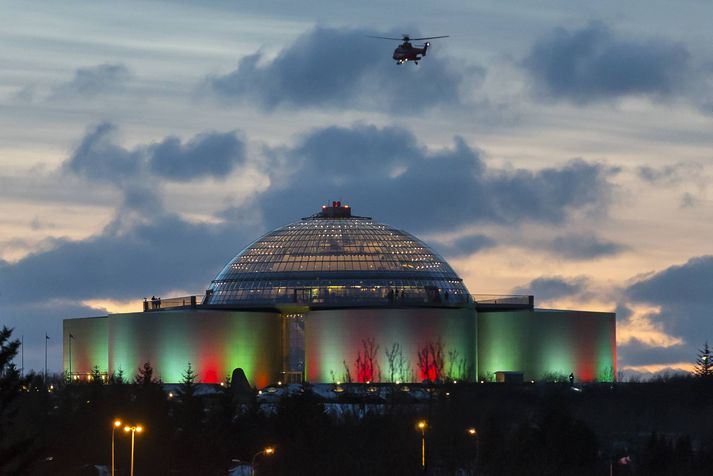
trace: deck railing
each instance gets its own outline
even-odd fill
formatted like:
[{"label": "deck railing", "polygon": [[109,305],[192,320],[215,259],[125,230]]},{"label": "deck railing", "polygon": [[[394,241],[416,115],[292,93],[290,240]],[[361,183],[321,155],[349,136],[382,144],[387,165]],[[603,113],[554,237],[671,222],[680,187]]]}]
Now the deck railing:
[{"label": "deck railing", "polygon": [[143,307],[144,311],[156,311],[169,309],[192,308],[244,308],[267,307],[292,304],[308,306],[316,308],[349,306],[362,307],[396,307],[403,306],[436,307],[458,307],[473,306],[483,309],[514,308],[532,308],[534,304],[534,297],[527,295],[485,295],[455,294],[446,296],[430,293],[417,293],[381,296],[367,295],[360,293],[335,293],[311,295],[303,293],[294,293],[275,297],[252,296],[237,303],[221,303],[219,299],[214,299],[212,304],[205,304],[206,295],[196,295],[168,298],[169,299],[154,298],[144,300]]}]

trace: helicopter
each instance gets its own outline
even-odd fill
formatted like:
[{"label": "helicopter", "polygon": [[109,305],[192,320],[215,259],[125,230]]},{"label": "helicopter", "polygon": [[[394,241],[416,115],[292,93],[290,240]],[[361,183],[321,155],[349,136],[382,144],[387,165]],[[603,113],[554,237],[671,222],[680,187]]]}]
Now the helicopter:
[{"label": "helicopter", "polygon": [[395,49],[392,57],[398,66],[408,61],[413,61],[416,65],[425,55],[431,43],[427,41],[421,46],[412,46],[411,41],[416,41],[436,39],[449,37],[449,35],[441,36],[416,38],[412,38],[407,34],[403,34],[401,38],[374,36],[368,36],[371,38],[401,41],[404,41]]}]

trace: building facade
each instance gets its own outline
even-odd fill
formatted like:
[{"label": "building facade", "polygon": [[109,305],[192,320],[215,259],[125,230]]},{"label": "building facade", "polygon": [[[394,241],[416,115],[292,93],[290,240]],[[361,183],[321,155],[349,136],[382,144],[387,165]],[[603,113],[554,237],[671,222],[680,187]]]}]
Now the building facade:
[{"label": "building facade", "polygon": [[96,367],[106,374],[121,372],[130,377],[147,361],[165,382],[179,382],[189,363],[203,383],[223,382],[235,368],[242,368],[252,384],[260,388],[275,381],[324,383],[343,381],[355,382],[492,379],[496,371],[522,372],[528,381],[573,373],[579,381],[613,380],[616,370],[615,315],[610,313],[535,309],[533,296],[473,296],[446,261],[415,236],[365,217],[353,216],[349,207],[335,202],[318,213],[272,231],[245,248],[223,268],[204,295],[144,302],[144,311],[64,321],[64,368],[74,378],[83,378]]}]

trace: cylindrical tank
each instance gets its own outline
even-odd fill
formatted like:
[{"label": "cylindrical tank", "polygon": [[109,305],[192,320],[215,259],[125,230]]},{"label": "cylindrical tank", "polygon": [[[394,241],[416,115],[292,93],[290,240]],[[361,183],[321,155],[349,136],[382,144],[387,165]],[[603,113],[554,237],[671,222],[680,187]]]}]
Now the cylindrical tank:
[{"label": "cylindrical tank", "polygon": [[375,381],[390,381],[419,382],[425,379],[434,380],[452,379],[457,380],[472,379],[476,374],[475,346],[476,334],[476,314],[473,308],[382,308],[378,309],[339,309],[310,311],[305,317],[305,340],[306,380],[311,382],[350,381],[356,382]]},{"label": "cylindrical tank", "polygon": [[275,380],[281,370],[280,325],[280,314],[276,312],[209,310],[191,309],[183,310],[110,315],[108,327],[109,357],[109,372],[117,372],[122,369],[126,378],[131,379],[145,362],[149,362],[155,369],[155,376],[166,382],[181,382],[189,362],[201,383],[223,383],[235,368],[242,367],[251,384],[261,387]]}]

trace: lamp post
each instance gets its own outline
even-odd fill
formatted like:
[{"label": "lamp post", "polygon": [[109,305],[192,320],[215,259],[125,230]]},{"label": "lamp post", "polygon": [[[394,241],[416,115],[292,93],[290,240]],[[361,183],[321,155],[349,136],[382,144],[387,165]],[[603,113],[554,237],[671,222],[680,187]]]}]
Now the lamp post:
[{"label": "lamp post", "polygon": [[417,422],[417,427],[421,432],[421,463],[422,471],[425,472],[426,468],[426,454],[425,437],[425,433],[427,426],[427,420],[421,420]]},{"label": "lamp post", "polygon": [[118,418],[113,422],[112,429],[111,455],[112,462],[111,465],[111,476],[115,476],[115,430],[121,426],[122,422]]},{"label": "lamp post", "polygon": [[476,427],[466,427],[466,433],[469,438],[474,439],[475,443],[475,448],[476,454],[474,462],[474,470],[477,474],[479,455],[479,436]]},{"label": "lamp post", "polygon": [[141,433],[143,430],[142,426],[138,425],[132,425],[130,426],[128,425],[124,427],[124,431],[128,433],[130,430],[131,434],[131,451],[130,476],[134,476],[134,448],[135,434],[136,432]]},{"label": "lamp post", "polygon": [[258,456],[263,454],[266,455],[273,455],[275,452],[275,447],[273,446],[267,446],[262,450],[256,453],[253,457],[251,463],[251,475],[254,476],[255,472],[255,467],[254,469],[256,459]]}]

